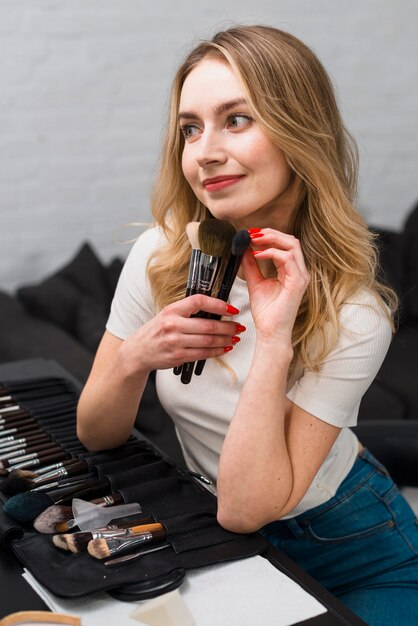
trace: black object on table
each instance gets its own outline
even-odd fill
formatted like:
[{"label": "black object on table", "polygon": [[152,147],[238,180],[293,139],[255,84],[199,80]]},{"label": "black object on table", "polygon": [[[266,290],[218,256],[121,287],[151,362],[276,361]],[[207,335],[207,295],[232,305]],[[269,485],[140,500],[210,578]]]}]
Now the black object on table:
[{"label": "black object on table", "polygon": [[[364,622],[282,552],[269,544],[266,554],[272,565],[299,584],[305,591],[317,599],[328,611],[311,619],[300,622],[292,626],[367,626]],[[34,590],[26,582],[22,577],[23,568],[14,554],[3,548],[0,552],[0,619],[12,612],[27,610],[48,610],[47,606]],[[81,384],[58,363],[53,360],[38,358],[0,364],[0,380],[14,380],[50,376],[59,376],[70,380],[80,390]],[[1,515],[5,514],[0,510]]]}]

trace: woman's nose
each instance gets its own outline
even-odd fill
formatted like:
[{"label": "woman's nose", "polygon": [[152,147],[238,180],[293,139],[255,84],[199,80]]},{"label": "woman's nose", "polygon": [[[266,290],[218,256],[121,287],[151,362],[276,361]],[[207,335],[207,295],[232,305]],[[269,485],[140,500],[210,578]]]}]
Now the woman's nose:
[{"label": "woman's nose", "polygon": [[204,167],[212,163],[223,163],[226,159],[226,150],[222,138],[218,132],[210,130],[205,130],[200,137],[196,159],[200,167]]}]

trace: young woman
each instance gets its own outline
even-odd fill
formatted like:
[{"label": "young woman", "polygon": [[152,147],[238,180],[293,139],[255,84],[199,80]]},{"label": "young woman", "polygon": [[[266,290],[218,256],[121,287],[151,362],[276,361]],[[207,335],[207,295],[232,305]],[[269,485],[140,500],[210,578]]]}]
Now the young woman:
[{"label": "young woman", "polygon": [[[171,110],[161,168],[153,198],[154,227],[140,236],[128,257],[117,288],[107,327],[78,408],[78,437],[92,450],[121,445],[130,434],[148,374],[157,369],[157,390],[161,402],[174,421],[188,466],[216,481],[219,523],[231,531],[250,532],[258,529],[371,624],[418,624],[418,528],[413,514],[384,469],[359,442],[349,427],[355,425],[360,400],[383,361],[392,335],[393,294],[375,280],[376,258],[372,237],[354,206],[356,178],[356,149],[340,118],[330,79],[312,51],[292,35],[267,26],[234,27],[195,47],[179,69],[173,85]],[[228,303],[203,295],[184,296],[191,249],[185,232],[186,224],[213,216],[251,233],[252,247],[245,255]],[[175,365],[207,358],[204,373],[185,386],[173,372]],[[221,320],[200,319],[192,315],[201,310],[222,316]]]}]

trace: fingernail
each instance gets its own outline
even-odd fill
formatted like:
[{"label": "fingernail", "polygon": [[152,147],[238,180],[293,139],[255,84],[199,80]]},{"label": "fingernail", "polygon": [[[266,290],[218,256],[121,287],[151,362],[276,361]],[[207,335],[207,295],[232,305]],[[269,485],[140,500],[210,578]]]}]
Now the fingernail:
[{"label": "fingernail", "polygon": [[239,313],[239,309],[236,308],[231,305],[227,304],[226,307],[227,314],[228,313],[233,314],[237,314]]},{"label": "fingernail", "polygon": [[231,341],[231,342],[233,345],[239,342],[240,340],[240,338],[236,336],[232,336]]},{"label": "fingernail", "polygon": [[250,233],[250,239],[257,239],[262,237],[265,235],[262,233]]},{"label": "fingernail", "polygon": [[225,347],[224,348],[224,352],[226,353],[232,350],[233,348],[233,346],[227,346]]},{"label": "fingernail", "polygon": [[256,250],[258,251],[251,251],[251,254],[256,255],[261,253],[263,251],[259,250]]},{"label": "fingernail", "polygon": [[236,333],[240,333],[245,331],[246,329],[247,328],[243,325],[238,323],[236,325]]},{"label": "fingernail", "polygon": [[261,228],[249,228],[251,229],[247,229],[247,231],[249,234],[258,233],[261,231]]}]

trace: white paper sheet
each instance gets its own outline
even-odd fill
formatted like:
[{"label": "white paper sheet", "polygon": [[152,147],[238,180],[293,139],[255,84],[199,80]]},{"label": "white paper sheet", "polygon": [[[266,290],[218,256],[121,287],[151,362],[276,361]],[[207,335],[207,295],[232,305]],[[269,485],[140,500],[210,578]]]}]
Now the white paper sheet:
[{"label": "white paper sheet", "polygon": [[[278,570],[262,557],[258,556],[249,558],[187,571],[185,580],[179,588],[182,597],[193,617],[197,626],[253,626],[258,623],[267,626],[289,626],[305,619],[311,618],[325,612],[326,608],[297,584]],[[141,626],[141,623],[129,617],[139,602],[128,603],[115,600],[105,593],[92,594],[76,599],[62,599],[52,594],[39,584],[26,569],[23,575],[25,579],[42,598],[51,610],[75,615],[81,618],[83,626]]]}]

